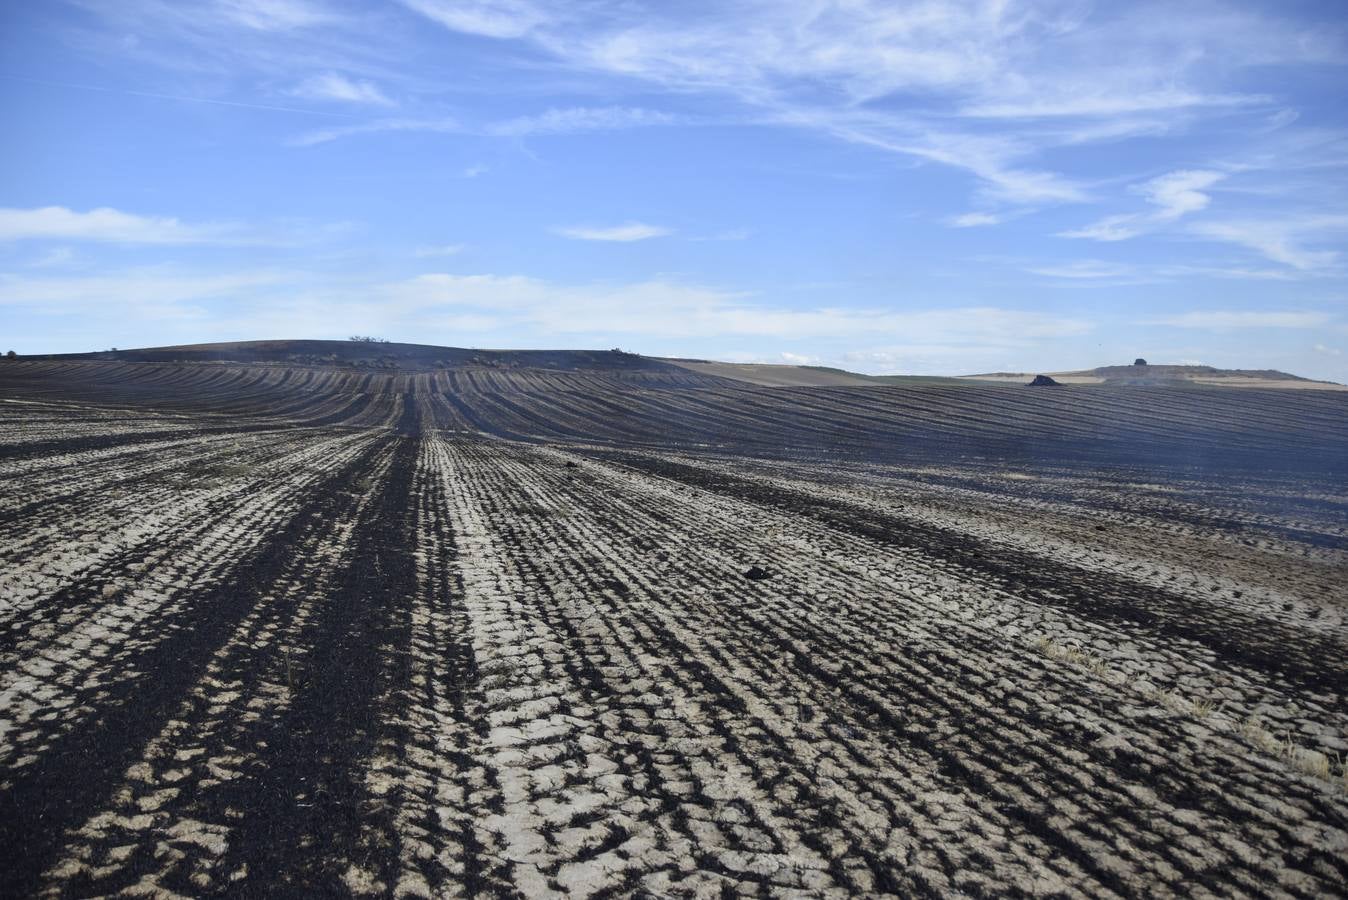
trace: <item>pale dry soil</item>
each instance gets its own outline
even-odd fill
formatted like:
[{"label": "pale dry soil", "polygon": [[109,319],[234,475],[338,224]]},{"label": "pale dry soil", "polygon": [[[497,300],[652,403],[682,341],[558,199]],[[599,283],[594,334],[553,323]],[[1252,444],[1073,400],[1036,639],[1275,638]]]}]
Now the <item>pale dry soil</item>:
[{"label": "pale dry soil", "polygon": [[1348,748],[1348,491],[1336,477],[1272,471],[1246,474],[929,458],[881,463],[752,459],[738,453],[510,440],[436,427],[403,399],[378,424],[295,426],[224,417],[161,420],[56,404],[8,404],[0,483],[0,892],[8,896],[825,896],[1341,896],[1348,881],[1348,788],[1339,761]]}]

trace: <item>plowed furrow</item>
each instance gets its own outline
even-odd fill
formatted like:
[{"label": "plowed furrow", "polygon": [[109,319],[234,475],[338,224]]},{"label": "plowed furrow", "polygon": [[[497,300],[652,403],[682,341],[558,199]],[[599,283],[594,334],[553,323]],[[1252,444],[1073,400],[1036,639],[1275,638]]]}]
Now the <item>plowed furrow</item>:
[{"label": "plowed furrow", "polygon": [[[17,894],[29,892],[59,846],[65,830],[82,822],[102,793],[89,790],[80,772],[120,772],[133,762],[146,741],[161,729],[192,684],[202,675],[215,649],[222,645],[288,563],[296,538],[327,516],[331,501],[315,490],[300,510],[240,557],[214,585],[196,593],[189,608],[153,621],[159,640],[142,652],[134,652],[99,684],[96,680],[86,688],[79,707],[35,721],[36,731],[52,733],[36,756],[10,758],[3,770],[3,789],[0,793],[0,838],[10,847],[21,848],[18,864],[4,872],[4,891]],[[335,469],[325,483],[370,465],[376,448],[370,448],[349,467]],[[69,713],[83,711],[89,714],[76,726]]]},{"label": "plowed furrow", "polygon": [[[148,444],[185,437],[182,429],[174,430],[148,431],[126,434],[103,435],[38,442],[15,445],[0,445],[0,459],[20,459],[32,457],[48,457],[102,450],[131,445]],[[191,436],[222,435],[236,435],[249,432],[274,430],[275,426],[268,424],[233,424],[211,427],[197,427],[190,430]]]},{"label": "plowed furrow", "polygon": [[[46,874],[47,893],[59,893],[61,886],[77,885],[82,892],[104,894],[133,888],[189,894],[247,888],[247,865],[225,868],[221,861],[239,829],[266,829],[270,807],[262,803],[255,812],[235,801],[258,775],[257,751],[265,748],[313,668],[314,641],[338,575],[347,567],[351,536],[369,508],[374,494],[330,485],[313,514],[296,521],[286,560],[241,589],[255,589],[259,596],[161,727],[125,769],[115,787],[70,836]],[[382,477],[391,462],[391,447],[383,446],[350,472],[358,486]]]},{"label": "plowed furrow", "polygon": [[[666,777],[702,786],[690,795],[674,796],[672,822],[709,821],[752,814],[772,839],[767,846],[735,848],[734,829],[712,841],[694,825],[686,846],[700,846],[698,862],[711,871],[726,868],[719,851],[730,850],[733,871],[721,875],[754,882],[768,873],[779,883],[801,886],[800,877],[818,886],[821,876],[856,893],[883,884],[907,894],[940,883],[937,873],[904,874],[892,851],[871,838],[875,814],[858,798],[874,791],[835,791],[793,776],[798,766],[824,763],[800,759],[799,735],[773,709],[837,708],[835,701],[801,701],[792,693],[810,682],[784,682],[779,674],[750,675],[755,660],[770,669],[752,643],[705,621],[701,632],[697,623],[714,610],[694,611],[616,562],[624,555],[573,534],[564,543],[570,553],[539,584],[567,585],[589,597],[591,638],[578,646],[611,663],[601,671],[622,673],[622,667],[611,665],[615,648],[625,648],[624,657],[644,662],[637,667],[635,691],[620,682],[597,685],[596,694],[624,712],[614,732],[637,736],[658,725],[655,748],[674,738],[684,764],[663,759]],[[547,543],[530,541],[516,566],[547,566]],[[905,812],[894,819],[920,815],[913,804],[919,789],[889,802]],[[658,686],[661,695],[674,697],[673,715],[660,715],[660,704],[648,692]],[[793,803],[783,808],[773,799],[784,780],[792,785]],[[794,847],[787,867],[782,857],[762,854],[773,847]],[[821,854],[812,868],[800,869],[808,845]],[[723,808],[721,802],[733,796],[743,798],[750,810]],[[891,750],[870,757],[890,764],[908,754]],[[738,774],[732,794],[722,793],[726,770]],[[956,854],[942,868],[957,872],[968,858]],[[645,774],[642,791],[659,793],[660,782]],[[870,767],[855,785],[872,784],[878,773]],[[512,484],[539,484],[537,471],[532,478],[510,478]],[[603,588],[613,575],[621,578],[622,590]],[[825,836],[841,827],[845,836],[840,845]],[[817,831],[816,812],[833,824]],[[621,526],[590,523],[601,534]],[[839,819],[840,809],[859,815],[856,820]],[[676,603],[682,612],[663,612],[669,603]],[[922,778],[904,765],[909,778]],[[687,713],[679,714],[681,696]]]},{"label": "plowed furrow", "polygon": [[185,493],[170,485],[127,500],[123,515],[92,517],[78,529],[47,528],[48,541],[36,546],[45,552],[21,555],[34,549],[34,540],[19,541],[12,550],[21,556],[10,560],[10,599],[0,616],[0,661],[45,656],[52,647],[79,646],[81,631],[105,652],[119,633],[165,611],[175,596],[187,596],[190,583],[209,584],[219,569],[262,537],[269,523],[279,521],[310,486],[330,474],[329,469],[353,456],[365,440],[358,436],[342,436],[269,459],[269,466],[215,488],[198,485]]},{"label": "plowed furrow", "polygon": [[663,460],[625,456],[620,461],[641,471],[741,499],[809,517],[833,527],[902,548],[909,548],[1000,582],[1011,592],[1051,605],[1061,605],[1075,613],[1107,622],[1127,623],[1166,637],[1197,641],[1232,664],[1256,668],[1314,691],[1344,694],[1348,689],[1348,651],[1334,638],[1290,629],[1272,620],[1254,618],[1205,603],[1201,598],[1183,597],[1100,573],[1085,573],[1057,561],[991,545],[961,533],[918,525],[895,517],[859,510],[842,501],[832,501]]},{"label": "plowed furrow", "polygon": [[[944,479],[932,484],[902,478],[897,471],[868,477],[832,478],[826,482],[782,465],[749,467],[717,459],[715,469],[728,469],[737,477],[847,504],[880,514],[966,534],[995,544],[1012,546],[1033,555],[1072,560],[1074,568],[1113,573],[1168,593],[1197,597],[1256,618],[1277,620],[1290,627],[1346,637],[1344,610],[1337,601],[1339,577],[1348,556],[1328,551],[1315,551],[1274,540],[1232,541],[1225,532],[1167,525],[1150,516],[1146,506],[1135,502],[1128,482],[1115,483],[1113,510],[1079,502],[1081,487],[1058,494],[1037,489],[1047,476],[1021,476],[1036,479],[1033,494],[1007,497],[993,491],[948,487]],[[1299,560],[1296,567],[1283,565],[1289,557]],[[1048,492],[1057,495],[1052,501],[1043,498]]]},{"label": "plowed furrow", "polygon": [[[945,745],[971,728],[986,727],[988,713],[1015,699],[1000,693],[979,698],[969,694],[970,686],[987,683],[986,661],[976,664],[960,662],[964,654],[986,652],[987,636],[974,633],[948,635],[949,644],[963,648],[959,657],[943,651],[934,670],[907,656],[877,658],[866,635],[876,633],[877,623],[869,620],[860,630],[848,627],[848,607],[829,609],[829,631],[798,624],[796,633],[781,634],[781,622],[793,620],[793,605],[720,603],[720,614],[707,625],[733,652],[734,668],[725,659],[713,661],[715,670],[743,671],[744,662],[755,655],[744,643],[756,640],[772,648],[764,669],[778,671],[745,688],[744,695],[753,698],[773,697],[778,684],[817,684],[845,688],[844,694],[830,704],[835,708],[866,710],[863,721],[849,726],[880,735],[905,728],[903,756],[915,751],[930,755],[938,770],[954,774],[974,809],[985,792],[1000,809],[1010,802],[1006,787],[1021,781],[1017,770],[1026,764],[1041,773],[1043,786],[1078,779],[1082,770],[1109,772],[1111,752],[1091,745],[1101,732],[1080,733],[1070,716],[1080,684],[1062,681],[1053,691],[1058,696],[1035,701],[1043,709],[1068,711],[1064,718],[1035,716],[1016,725],[1014,720],[998,719],[995,740],[980,735],[967,753],[952,753]],[[1136,815],[1136,799],[1117,785],[1091,778],[1080,808],[1093,810],[1091,819],[1067,829],[1055,822],[1056,813],[1042,801],[1016,806],[1011,833],[1037,837],[1086,868],[1100,884],[1114,884],[1122,890],[1122,874],[1096,866],[1100,841],[1121,825],[1124,814],[1141,835],[1156,827]],[[1166,773],[1173,762],[1157,749],[1149,759],[1144,781],[1159,797],[1160,808],[1189,808],[1222,822],[1235,813],[1220,791],[1211,791],[1200,781],[1170,782]],[[1251,873],[1239,866],[1215,869],[1193,861],[1175,876],[1196,883],[1224,875],[1253,884],[1270,873]],[[582,534],[608,534],[631,527],[653,535],[654,525],[641,526],[638,512],[628,508],[612,521],[593,523]],[[1208,759],[1213,752],[1202,740],[1184,750],[1203,772],[1207,764],[1233,766],[1229,748],[1220,763]],[[1275,847],[1292,835],[1275,824],[1271,833],[1267,813],[1260,824],[1251,826],[1260,843]],[[999,664],[1007,667],[1001,681],[1040,667],[1022,657]],[[1097,765],[1085,768],[1078,760],[1055,762],[1055,747],[1071,747]],[[930,635],[940,635],[940,621],[950,621],[950,606],[931,617]],[[660,606],[647,608],[650,617],[680,598],[665,589]],[[978,808],[976,819],[997,828],[996,812]],[[676,645],[664,648],[660,658],[685,658],[689,653]],[[889,628],[902,627],[912,641],[912,619],[899,618],[890,621]],[[670,619],[689,625],[698,618],[689,619],[690,610],[671,611]],[[734,578],[733,570],[722,569],[712,577],[724,584]],[[804,663],[812,656],[831,660],[827,668]],[[1335,806],[1321,806],[1314,815],[1335,817]],[[773,759],[773,752],[761,748],[750,759]],[[1196,841],[1198,833],[1181,828],[1174,834]],[[1151,840],[1165,840],[1165,819]],[[796,672],[780,672],[783,663],[802,666]],[[622,612],[606,609],[605,619],[620,618]],[[516,479],[518,483],[539,484],[537,473],[532,479]],[[841,673],[866,673],[860,682]],[[1036,788],[1019,800],[1032,800],[1040,789]],[[837,586],[846,591],[848,585],[834,576]],[[1251,815],[1247,804],[1239,812],[1244,818]],[[609,561],[624,557],[617,549]],[[1308,865],[1324,865],[1330,856]],[[914,711],[927,711],[914,722]],[[687,521],[680,523],[684,531],[692,528]],[[1304,796],[1316,803],[1314,792]],[[990,770],[984,760],[995,760]],[[875,732],[877,723],[887,731]],[[869,778],[884,777],[876,771]],[[754,617],[761,608],[764,618]]]},{"label": "plowed furrow", "polygon": [[[663,727],[678,721],[660,717],[659,708],[683,695],[678,680],[661,685],[666,699],[656,701],[651,678],[664,659],[635,651],[626,637],[630,619],[611,619],[585,602],[574,603],[577,584],[543,560],[531,561],[543,542],[518,540],[500,504],[508,501],[516,472],[488,449],[455,446],[451,451],[457,476],[450,490],[462,541],[463,576],[490,723],[485,762],[501,790],[503,806],[478,822],[480,841],[505,863],[504,877],[528,894],[559,888],[632,891],[652,878],[683,881],[677,860],[700,850],[686,836],[671,843],[663,837],[670,822],[694,820],[708,824],[723,813],[696,791],[699,778],[718,771],[712,752],[719,740],[707,725],[674,735]],[[766,830],[749,815],[743,827],[774,847],[792,847],[805,871],[782,871],[786,884],[820,883],[825,864],[791,835],[789,823],[776,822]],[[704,871],[687,883],[714,886],[725,877]],[[771,836],[773,826],[788,836]]]},{"label": "plowed furrow", "polygon": [[411,632],[411,608],[417,589],[412,491],[417,440],[395,437],[394,455],[357,527],[317,619],[305,661],[303,682],[282,714],[268,722],[242,777],[226,793],[226,807],[252,811],[267,823],[267,829],[240,828],[234,835],[220,864],[229,872],[246,866],[248,891],[265,895],[298,890],[322,894],[341,892],[376,850],[382,855],[399,839],[386,805],[371,802],[363,776],[382,729],[381,719],[391,711],[379,708],[379,698],[402,697],[411,674],[406,652]]},{"label": "plowed furrow", "polygon": [[385,711],[364,776],[365,807],[373,812],[363,820],[359,844],[369,851],[363,860],[354,860],[346,881],[363,889],[436,896],[450,891],[503,893],[509,887],[499,879],[488,880],[486,870],[491,863],[475,834],[476,819],[496,801],[482,761],[481,745],[487,729],[469,620],[458,565],[455,535],[444,485],[448,472],[443,448],[437,441],[421,441],[412,493],[416,499],[414,556],[417,588],[412,598],[407,646],[390,648],[392,653],[405,657],[406,677],[391,680],[376,704]]},{"label": "plowed furrow", "polygon": [[255,440],[209,438],[177,445],[169,452],[146,453],[139,448],[129,448],[126,453],[99,460],[90,460],[44,472],[0,473],[0,486],[8,488],[0,499],[0,536],[12,522],[26,525],[39,515],[48,520],[55,520],[63,514],[67,522],[83,504],[85,513],[98,513],[97,505],[113,503],[134,492],[138,497],[157,488],[160,480],[181,483],[191,478],[208,479],[221,469],[237,465],[239,456],[248,457],[275,439],[270,435],[258,435]]}]

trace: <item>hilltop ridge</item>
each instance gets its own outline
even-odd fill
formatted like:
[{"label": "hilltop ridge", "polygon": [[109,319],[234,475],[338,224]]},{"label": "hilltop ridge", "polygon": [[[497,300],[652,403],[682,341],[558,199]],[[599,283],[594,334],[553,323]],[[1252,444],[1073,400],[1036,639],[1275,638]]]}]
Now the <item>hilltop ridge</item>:
[{"label": "hilltop ridge", "polygon": [[616,349],[486,349],[365,340],[284,339],[190,344],[71,353],[21,355],[21,359],[52,361],[101,361],[163,363],[233,363],[295,365],[395,371],[430,371],[444,369],[509,369],[691,377],[698,376],[709,381],[733,381],[763,387],[833,387],[968,382],[1026,384],[1037,374],[1047,374],[1062,384],[1247,387],[1297,389],[1348,390],[1348,386],[1332,382],[1318,381],[1271,369],[1224,369],[1202,365],[1113,365],[1084,370],[1036,372],[998,372],[956,376],[868,375],[839,368],[815,365],[732,362],[703,359],[648,356]]},{"label": "hilltop ridge", "polygon": [[331,340],[287,339],[192,344],[76,353],[23,355],[27,360],[108,360],[120,362],[196,362],[269,363],[407,370],[425,370],[450,367],[527,368],[572,371],[588,370],[679,371],[676,367],[664,361],[618,350],[587,350],[561,349],[517,350],[466,348],[367,340]]},{"label": "hilltop ridge", "polygon": [[1084,370],[1036,372],[999,372],[960,376],[961,380],[1022,384],[1039,374],[1048,375],[1060,384],[1087,384],[1153,386],[1215,386],[1219,387],[1328,390],[1348,390],[1348,386],[1332,382],[1314,380],[1272,369],[1225,369],[1204,365],[1157,365],[1136,363],[1129,365],[1113,365]]}]

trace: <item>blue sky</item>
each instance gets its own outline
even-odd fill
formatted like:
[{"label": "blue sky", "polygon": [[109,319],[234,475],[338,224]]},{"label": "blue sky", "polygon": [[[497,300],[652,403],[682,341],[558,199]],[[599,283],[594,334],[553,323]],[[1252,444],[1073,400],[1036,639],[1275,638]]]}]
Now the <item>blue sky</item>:
[{"label": "blue sky", "polygon": [[320,0],[57,0],[0,7],[0,343],[31,353],[204,341],[376,334],[395,340],[478,347],[619,347],[651,354],[836,365],[877,374],[1060,370],[1133,360],[1274,369],[1348,382],[1348,37],[1341,3],[819,2],[680,3],[405,0],[377,5]]}]

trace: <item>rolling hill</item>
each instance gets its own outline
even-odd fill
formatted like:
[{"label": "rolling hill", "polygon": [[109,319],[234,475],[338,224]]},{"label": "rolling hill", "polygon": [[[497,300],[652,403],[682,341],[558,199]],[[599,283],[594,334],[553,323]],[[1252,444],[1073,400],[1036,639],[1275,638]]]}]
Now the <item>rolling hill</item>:
[{"label": "rolling hill", "polygon": [[[1240,388],[1332,390],[1337,391],[1348,390],[1348,386],[1332,382],[1313,380],[1275,370],[1222,369],[1203,365],[1114,365],[1085,370],[1045,373],[1061,384],[1094,384],[1162,386],[1210,386]],[[963,379],[994,383],[1026,384],[1036,373],[999,372],[962,376]]]},{"label": "rolling hill", "polygon": [[[867,375],[827,366],[729,362],[701,359],[651,357],[619,350],[552,349],[532,350],[486,349],[371,341],[298,339],[208,343],[76,353],[23,355],[20,359],[51,361],[107,361],[133,363],[233,363],[336,367],[370,370],[422,372],[451,369],[514,370],[603,373],[672,378],[688,383],[713,384],[731,382],[767,387],[855,387],[908,384],[953,384],[974,381],[996,384],[1026,384],[1036,373],[1002,372],[957,376]],[[1274,370],[1221,369],[1208,366],[1168,365],[1131,365],[1046,373],[1062,384],[1205,386],[1287,389],[1348,390],[1348,385],[1318,381]]]},{"label": "rolling hill", "polygon": [[694,368],[625,353],[485,350],[281,340],[0,361],[0,845],[0,896],[1137,896],[1153,883],[1172,896],[1339,896],[1348,874],[1341,836],[1348,817],[1348,612],[1341,589],[1348,566],[1348,393],[1093,382],[1040,391],[965,379],[871,379],[810,385],[785,380],[850,376],[798,367]]}]

